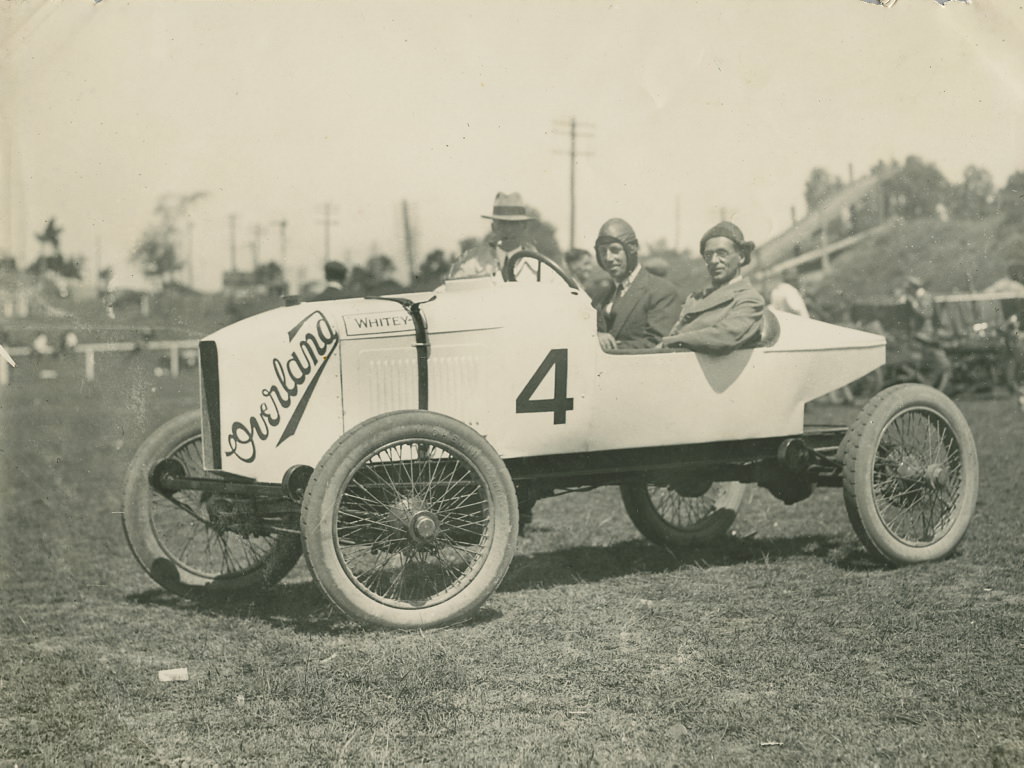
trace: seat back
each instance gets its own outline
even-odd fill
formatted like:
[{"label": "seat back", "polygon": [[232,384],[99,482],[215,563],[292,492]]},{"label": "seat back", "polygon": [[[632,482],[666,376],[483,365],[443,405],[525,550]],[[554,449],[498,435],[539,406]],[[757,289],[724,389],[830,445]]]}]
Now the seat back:
[{"label": "seat back", "polygon": [[770,347],[777,343],[781,334],[781,326],[777,317],[771,308],[766,307],[763,314],[761,322],[761,339],[757,346],[762,347]]}]

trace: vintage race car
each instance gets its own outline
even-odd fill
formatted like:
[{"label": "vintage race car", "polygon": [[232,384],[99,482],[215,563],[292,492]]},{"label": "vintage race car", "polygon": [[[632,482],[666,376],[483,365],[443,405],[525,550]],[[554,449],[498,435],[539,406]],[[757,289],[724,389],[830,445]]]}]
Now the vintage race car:
[{"label": "vintage race car", "polygon": [[885,363],[885,340],[878,335],[767,311],[760,345],[718,357],[673,349],[626,354],[601,351],[589,300],[555,264],[535,255],[563,278],[555,283],[484,278],[451,280],[432,294],[291,304],[233,324],[200,341],[201,408],[163,425],[141,446],[128,471],[122,518],[129,545],[145,571],[167,590],[187,595],[265,587],[282,578],[304,553],[313,576],[331,601],[360,622],[390,627],[429,627],[460,621],[477,610],[502,580],[516,549],[519,511],[556,492],[617,484],[629,517],[647,538],[662,545],[681,546],[727,532],[738,493],[755,482],[790,504],[807,497],[816,486],[842,486],[851,523],[869,552],[887,561],[907,563],[943,558],[960,542],[973,515],[978,487],[978,458],[969,426],[951,399],[923,385],[900,385],[880,392],[848,427],[805,425],[806,403],[864,375]]}]

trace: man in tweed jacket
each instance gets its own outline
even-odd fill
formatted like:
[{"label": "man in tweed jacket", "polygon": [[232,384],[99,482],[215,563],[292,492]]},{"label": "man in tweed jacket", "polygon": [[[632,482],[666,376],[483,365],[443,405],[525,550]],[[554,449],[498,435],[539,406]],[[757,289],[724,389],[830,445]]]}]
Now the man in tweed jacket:
[{"label": "man in tweed jacket", "polygon": [[721,355],[738,348],[754,346],[760,341],[762,320],[765,307],[764,299],[747,278],[741,276],[741,267],[749,263],[754,244],[744,239],[741,230],[730,222],[722,222],[708,231],[701,240],[701,249],[712,283],[708,289],[691,295],[684,302],[678,321],[658,346],[688,349],[703,353]]}]

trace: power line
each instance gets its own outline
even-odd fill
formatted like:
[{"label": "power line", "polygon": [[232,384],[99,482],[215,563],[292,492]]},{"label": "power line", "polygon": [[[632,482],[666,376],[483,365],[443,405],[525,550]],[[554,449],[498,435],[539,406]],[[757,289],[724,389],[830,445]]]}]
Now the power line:
[{"label": "power line", "polygon": [[[568,121],[556,122],[557,134],[569,136],[570,144],[569,154],[570,158],[570,239],[569,250],[575,249],[575,225],[576,203],[575,183],[576,169],[576,158],[581,155],[591,156],[593,152],[578,152],[576,146],[577,138],[592,138],[594,133],[580,133],[578,129],[582,127],[593,128],[593,124],[578,122],[574,116]],[[568,133],[561,132],[567,129]]]}]

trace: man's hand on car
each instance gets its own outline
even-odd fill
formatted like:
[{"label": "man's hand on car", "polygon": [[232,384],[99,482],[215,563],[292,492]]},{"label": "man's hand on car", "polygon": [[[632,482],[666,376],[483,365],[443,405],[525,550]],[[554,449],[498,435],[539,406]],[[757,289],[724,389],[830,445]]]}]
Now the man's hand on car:
[{"label": "man's hand on car", "polygon": [[610,333],[604,332],[599,332],[598,335],[600,345],[603,351],[610,351],[616,349],[617,345],[614,337]]}]

